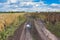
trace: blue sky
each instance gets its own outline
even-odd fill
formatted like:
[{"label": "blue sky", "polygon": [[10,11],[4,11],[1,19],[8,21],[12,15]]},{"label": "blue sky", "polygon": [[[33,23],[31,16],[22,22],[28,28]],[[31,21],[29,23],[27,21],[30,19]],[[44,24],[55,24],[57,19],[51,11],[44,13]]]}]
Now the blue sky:
[{"label": "blue sky", "polygon": [[[43,1],[48,4],[55,3],[56,3],[60,4],[60,1],[58,0],[43,0],[41,1]],[[1,3],[7,2],[9,0],[0,0]],[[32,0],[34,2],[40,2],[41,0]]]},{"label": "blue sky", "polygon": [[[56,11],[60,11],[60,0],[0,0],[0,11]],[[7,10],[7,9],[8,9],[9,10]]]},{"label": "blue sky", "polygon": [[46,3],[49,4],[53,3],[57,3],[60,4],[59,0],[42,0]]},{"label": "blue sky", "polygon": [[[43,3],[51,4],[52,3],[56,3],[60,4],[60,0],[42,0],[43,1],[45,2]],[[3,3],[9,1],[7,0],[0,0],[0,3]],[[32,2],[40,2],[41,0],[32,0]]]}]

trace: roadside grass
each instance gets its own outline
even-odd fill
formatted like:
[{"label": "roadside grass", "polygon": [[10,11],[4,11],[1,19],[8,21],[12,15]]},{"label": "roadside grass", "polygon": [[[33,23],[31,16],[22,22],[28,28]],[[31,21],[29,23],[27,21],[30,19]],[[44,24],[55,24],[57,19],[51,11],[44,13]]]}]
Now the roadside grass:
[{"label": "roadside grass", "polygon": [[54,25],[50,23],[46,25],[48,26],[47,27],[45,27],[58,37],[60,37],[60,22],[58,22]]},{"label": "roadside grass", "polygon": [[46,21],[46,19],[45,15],[39,15],[40,19],[40,20],[45,21],[45,22],[47,26],[46,27],[50,32],[51,30],[51,34],[52,33],[58,37],[60,37],[60,22],[56,22],[55,24],[50,23],[52,22]]},{"label": "roadside grass", "polygon": [[23,17],[19,17],[16,19],[8,26],[2,31],[0,33],[0,40],[7,40],[8,36],[12,36],[13,35],[15,31],[19,26],[20,25],[25,21],[25,18]]}]

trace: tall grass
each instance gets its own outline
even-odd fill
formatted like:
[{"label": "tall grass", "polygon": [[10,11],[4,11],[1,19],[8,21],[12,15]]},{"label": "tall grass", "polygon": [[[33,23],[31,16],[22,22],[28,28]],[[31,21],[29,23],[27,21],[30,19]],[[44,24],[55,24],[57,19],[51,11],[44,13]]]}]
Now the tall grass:
[{"label": "tall grass", "polygon": [[[7,40],[8,36],[10,36],[13,35],[16,29],[19,27],[19,25],[21,25],[25,21],[25,17],[23,15],[16,14],[16,15],[15,14],[12,15],[13,17],[11,17],[10,21],[12,21],[11,23],[10,22],[8,22],[9,20],[8,20],[10,17],[9,18],[7,18],[8,21],[4,21],[8,23],[5,23],[6,26],[4,26],[4,29],[2,31],[0,31],[0,40]],[[16,18],[14,19],[13,22],[12,19],[14,17]],[[6,15],[6,14],[5,14]],[[8,16],[8,15],[7,15]],[[11,15],[10,15],[11,16]],[[15,16],[14,15],[15,15]],[[9,23],[9,24],[8,24]]]}]

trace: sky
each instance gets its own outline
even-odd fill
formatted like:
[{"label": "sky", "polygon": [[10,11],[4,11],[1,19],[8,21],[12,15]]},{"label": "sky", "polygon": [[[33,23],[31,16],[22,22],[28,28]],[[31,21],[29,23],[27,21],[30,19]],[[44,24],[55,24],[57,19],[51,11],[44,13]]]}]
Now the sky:
[{"label": "sky", "polygon": [[6,12],[11,11],[20,11],[33,12],[37,12],[35,11],[42,12],[40,11],[45,12],[49,12],[47,11],[51,12],[60,11],[60,0],[0,0],[0,11],[3,12],[8,11]]}]

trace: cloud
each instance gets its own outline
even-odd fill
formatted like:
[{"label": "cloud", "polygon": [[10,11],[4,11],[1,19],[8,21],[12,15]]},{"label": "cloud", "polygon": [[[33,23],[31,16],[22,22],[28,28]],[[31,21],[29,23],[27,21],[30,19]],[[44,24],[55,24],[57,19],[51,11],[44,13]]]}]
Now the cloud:
[{"label": "cloud", "polygon": [[[19,2],[24,0],[15,0],[14,1],[10,0],[5,3],[0,3],[0,11],[29,11],[30,12],[35,11],[33,12],[37,11],[41,12],[42,11],[44,12],[51,11],[49,12],[58,11],[60,10],[60,4],[57,4],[53,3],[49,5],[44,3],[43,1],[37,2],[32,2],[32,0],[29,2]],[[25,1],[29,1],[27,0],[25,0]]]},{"label": "cloud", "polygon": [[53,3],[49,6],[54,9],[58,9],[59,11],[60,7],[60,4]]},{"label": "cloud", "polygon": [[60,4],[52,3],[51,6],[59,6],[60,8]]},{"label": "cloud", "polygon": [[12,3],[16,3],[18,1],[16,0],[8,0]]},{"label": "cloud", "polygon": [[12,3],[21,2],[32,2],[34,0],[7,0]]}]

